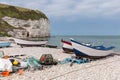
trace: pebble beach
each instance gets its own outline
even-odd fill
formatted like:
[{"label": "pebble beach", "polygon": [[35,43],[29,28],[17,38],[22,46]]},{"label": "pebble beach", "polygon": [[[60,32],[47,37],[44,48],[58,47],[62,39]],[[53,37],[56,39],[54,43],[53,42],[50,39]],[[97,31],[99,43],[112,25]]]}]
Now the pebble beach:
[{"label": "pebble beach", "polygon": [[[22,75],[17,74],[19,73],[13,73],[9,75],[11,76],[5,77],[0,77],[0,80],[120,80],[120,56],[116,55],[108,57],[107,58],[94,61],[88,62],[90,63],[78,64],[74,63],[73,66],[70,66],[70,63],[64,64],[62,64],[54,65],[48,68],[42,69],[44,70],[28,71],[26,69]],[[7,48],[0,48],[0,50],[5,51],[3,52],[7,55],[18,54],[26,54],[28,56],[33,56],[38,59],[40,59],[41,55],[44,54],[52,54],[53,58],[59,60],[64,60],[66,58],[70,58],[70,57],[75,55],[73,54],[69,54],[63,53],[63,51],[64,50],[55,48],[37,47],[26,47],[22,48],[19,46],[13,43],[12,42],[12,46]]]}]

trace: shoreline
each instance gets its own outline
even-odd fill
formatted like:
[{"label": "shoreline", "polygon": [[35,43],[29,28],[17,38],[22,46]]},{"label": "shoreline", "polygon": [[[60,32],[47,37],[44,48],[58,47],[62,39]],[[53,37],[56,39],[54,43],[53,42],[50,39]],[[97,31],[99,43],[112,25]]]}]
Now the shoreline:
[{"label": "shoreline", "polygon": [[[0,77],[1,80],[118,80],[120,79],[120,75],[117,74],[120,74],[120,56],[114,55],[114,56],[99,60],[93,61],[88,63],[80,64],[76,64],[76,63],[71,67],[70,68],[70,63],[59,65],[54,65],[49,68],[45,68],[44,70],[38,70],[33,72],[29,71],[26,70],[22,75],[18,75],[18,73],[14,73],[7,77]],[[38,59],[40,58],[42,54],[52,54],[53,58],[55,59],[64,60],[66,58],[70,58],[70,57],[75,54],[69,54],[63,53],[63,50],[61,49],[52,48],[40,47],[26,47],[22,48],[19,46],[13,43],[12,42],[12,46],[7,48],[0,48],[0,50],[4,51],[4,53],[8,55],[17,54],[25,54],[29,56],[33,56]]]}]

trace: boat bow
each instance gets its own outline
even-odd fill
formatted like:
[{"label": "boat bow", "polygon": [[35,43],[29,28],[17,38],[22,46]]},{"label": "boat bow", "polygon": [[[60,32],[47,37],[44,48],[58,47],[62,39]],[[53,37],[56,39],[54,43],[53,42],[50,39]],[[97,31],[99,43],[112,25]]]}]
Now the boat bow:
[{"label": "boat bow", "polygon": [[111,49],[98,49],[93,46],[91,46],[83,45],[83,44],[72,39],[71,40],[71,44],[72,42],[73,49],[76,55],[83,56],[88,56],[97,57],[101,57],[109,55],[113,53],[112,47]]}]

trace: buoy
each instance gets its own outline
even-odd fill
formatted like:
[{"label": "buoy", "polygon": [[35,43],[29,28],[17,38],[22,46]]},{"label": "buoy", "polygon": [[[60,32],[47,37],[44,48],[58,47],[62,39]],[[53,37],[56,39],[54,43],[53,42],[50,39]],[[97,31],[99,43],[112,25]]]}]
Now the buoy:
[{"label": "buoy", "polygon": [[5,77],[6,77],[10,75],[10,72],[9,71],[5,71],[0,74]]},{"label": "buoy", "polygon": [[45,59],[45,57],[43,55],[41,58],[41,61],[44,61]]},{"label": "buoy", "polygon": [[16,59],[13,63],[14,66],[18,66],[19,63]]}]

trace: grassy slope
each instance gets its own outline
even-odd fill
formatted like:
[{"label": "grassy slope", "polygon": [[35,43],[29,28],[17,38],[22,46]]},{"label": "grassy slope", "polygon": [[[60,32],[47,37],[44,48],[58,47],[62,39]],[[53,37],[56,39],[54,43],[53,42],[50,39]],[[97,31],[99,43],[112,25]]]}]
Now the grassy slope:
[{"label": "grassy slope", "polygon": [[30,19],[33,20],[37,20],[41,18],[43,18],[48,19],[45,14],[44,14],[41,12],[37,10],[33,10],[19,7],[12,6],[10,5],[0,4],[0,36],[8,36],[7,32],[14,29],[16,27],[11,26],[5,22],[4,21],[3,22],[1,18],[5,16],[7,16],[20,19],[26,20]]}]

